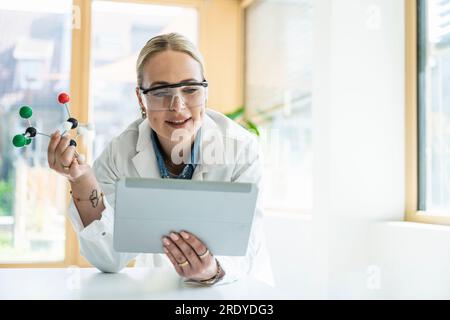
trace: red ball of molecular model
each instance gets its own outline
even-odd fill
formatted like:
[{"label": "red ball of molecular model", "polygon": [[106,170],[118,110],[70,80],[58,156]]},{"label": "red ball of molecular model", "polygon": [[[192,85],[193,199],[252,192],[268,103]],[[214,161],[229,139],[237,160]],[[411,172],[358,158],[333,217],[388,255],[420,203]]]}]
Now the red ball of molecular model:
[{"label": "red ball of molecular model", "polygon": [[60,93],[58,96],[58,102],[61,104],[65,104],[70,102],[70,96],[66,93]]}]

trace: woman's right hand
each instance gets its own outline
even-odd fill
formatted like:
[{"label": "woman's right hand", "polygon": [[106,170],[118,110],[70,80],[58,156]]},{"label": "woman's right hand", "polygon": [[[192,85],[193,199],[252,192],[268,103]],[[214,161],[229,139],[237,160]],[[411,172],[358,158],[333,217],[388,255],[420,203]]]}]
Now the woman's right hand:
[{"label": "woman's right hand", "polygon": [[64,176],[68,178],[70,182],[75,183],[79,181],[83,177],[89,174],[91,170],[90,166],[76,157],[76,149],[74,146],[70,146],[70,141],[71,139],[68,134],[61,136],[59,130],[52,134],[48,147],[48,163],[51,169],[52,169]]}]

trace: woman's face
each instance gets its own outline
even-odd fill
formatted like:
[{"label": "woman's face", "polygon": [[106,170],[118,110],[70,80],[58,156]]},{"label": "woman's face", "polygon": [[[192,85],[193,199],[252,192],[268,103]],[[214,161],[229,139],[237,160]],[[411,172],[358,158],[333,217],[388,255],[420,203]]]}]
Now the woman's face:
[{"label": "woman's face", "polygon": [[[202,74],[200,64],[188,54],[170,50],[159,53],[149,59],[146,63],[143,70],[143,79],[142,88],[148,88],[168,84],[175,84],[187,81],[201,82],[204,80]],[[190,108],[183,105],[179,98],[174,98],[171,109],[166,111],[154,110],[149,106],[149,100],[147,96],[140,93],[139,88],[136,91],[141,109],[146,112],[151,128],[157,133],[158,137],[165,139],[172,140],[173,134],[177,129],[183,129],[185,134],[189,134],[190,137],[195,136],[203,121],[205,106]],[[182,121],[186,121],[181,124],[177,124]]]}]

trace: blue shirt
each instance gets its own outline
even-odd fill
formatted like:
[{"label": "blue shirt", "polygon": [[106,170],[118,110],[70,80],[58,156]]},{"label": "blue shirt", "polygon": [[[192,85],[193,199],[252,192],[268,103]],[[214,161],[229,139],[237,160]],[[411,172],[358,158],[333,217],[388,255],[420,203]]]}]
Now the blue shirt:
[{"label": "blue shirt", "polygon": [[177,176],[170,174],[164,162],[164,158],[162,154],[162,149],[156,133],[153,129],[151,133],[151,138],[157,161],[161,177],[161,178],[166,179],[180,179],[191,180],[197,165],[197,161],[200,148],[201,133],[201,129],[198,130],[194,143],[191,150],[191,162],[185,165],[181,173]]}]

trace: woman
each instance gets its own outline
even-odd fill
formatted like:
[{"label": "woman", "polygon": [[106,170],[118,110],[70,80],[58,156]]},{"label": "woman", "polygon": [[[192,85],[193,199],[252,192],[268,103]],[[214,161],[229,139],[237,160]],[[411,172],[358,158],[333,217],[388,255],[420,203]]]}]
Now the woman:
[{"label": "woman", "polygon": [[136,266],[160,267],[166,265],[172,265],[180,276],[188,280],[210,285],[231,282],[246,274],[251,274],[264,280],[270,275],[267,255],[263,245],[264,241],[261,226],[262,212],[258,205],[250,239],[247,257],[215,257],[200,239],[184,230],[175,231],[160,239],[166,255],[118,253],[113,250],[114,184],[122,177],[167,178],[260,183],[261,169],[255,139],[251,134],[220,113],[206,109],[208,83],[205,79],[202,58],[196,47],[180,34],[173,33],[152,38],[142,49],[137,61],[137,83],[136,94],[142,116],[111,142],[95,162],[92,168],[75,157],[75,148],[69,145],[70,138],[54,132],[48,147],[48,160],[51,168],[69,179],[71,185],[72,201],[70,211],[71,219],[79,238],[81,254],[93,265],[104,272],[118,272],[127,265],[129,261],[136,258]]}]

